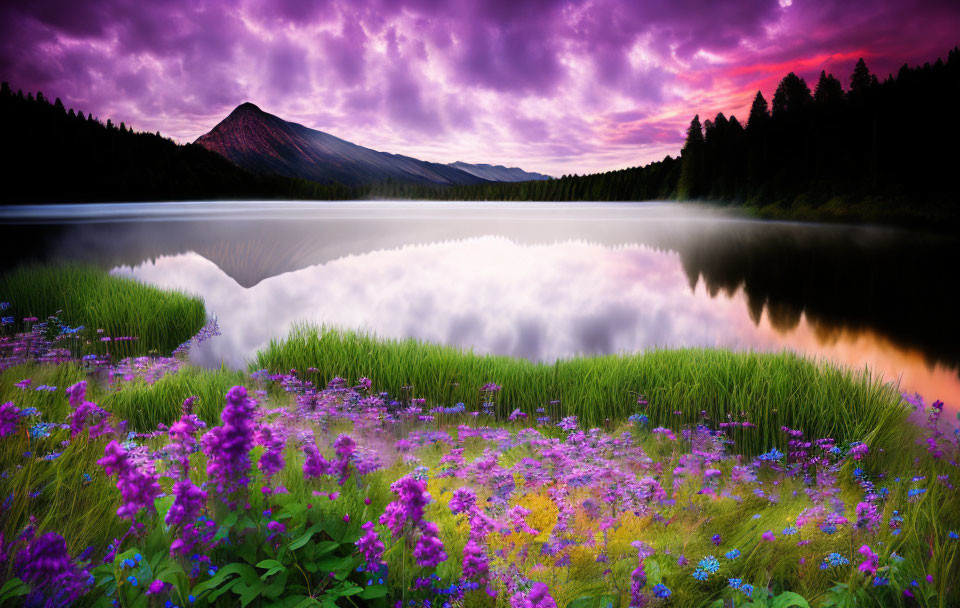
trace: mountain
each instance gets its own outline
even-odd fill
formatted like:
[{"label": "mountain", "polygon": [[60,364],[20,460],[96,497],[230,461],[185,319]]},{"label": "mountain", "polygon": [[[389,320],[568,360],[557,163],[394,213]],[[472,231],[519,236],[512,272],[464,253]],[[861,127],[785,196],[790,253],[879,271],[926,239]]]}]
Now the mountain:
[{"label": "mountain", "polygon": [[337,183],[356,186],[390,180],[395,181],[422,184],[457,185],[485,183],[489,181],[474,174],[445,164],[426,162],[414,158],[372,150],[296,123],[289,122],[263,111],[250,102],[240,105],[211,131],[197,139],[195,143],[209,150],[216,152],[244,168],[261,173],[271,173],[289,177],[306,179],[322,183]]},{"label": "mountain", "polygon": [[486,180],[497,182],[510,182],[539,181],[552,179],[552,177],[544,174],[533,172],[528,172],[516,167],[505,167],[501,165],[479,164],[471,164],[460,161],[448,164],[450,166],[456,168]]}]

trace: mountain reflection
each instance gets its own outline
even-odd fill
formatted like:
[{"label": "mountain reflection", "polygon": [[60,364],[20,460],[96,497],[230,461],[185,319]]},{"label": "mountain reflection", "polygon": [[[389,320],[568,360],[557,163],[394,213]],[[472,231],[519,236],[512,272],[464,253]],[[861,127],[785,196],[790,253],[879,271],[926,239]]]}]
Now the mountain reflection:
[{"label": "mountain reflection", "polygon": [[253,326],[270,326],[277,336],[287,330],[264,319],[273,315],[288,325],[293,311],[348,325],[533,358],[632,350],[654,346],[700,345],[767,348],[792,347],[816,354],[859,343],[865,348],[893,349],[937,369],[950,370],[960,363],[957,320],[945,292],[955,273],[958,251],[955,239],[874,228],[759,222],[687,205],[531,204],[525,205],[370,202],[279,206],[221,203],[180,208],[167,204],[153,215],[150,207],[111,207],[95,217],[50,217],[31,224],[26,217],[0,217],[0,250],[7,260],[70,258],[112,267],[136,267],[135,274],[163,284],[175,276],[210,301],[221,292],[241,302],[254,298],[256,311],[235,328],[238,333],[250,333]]}]

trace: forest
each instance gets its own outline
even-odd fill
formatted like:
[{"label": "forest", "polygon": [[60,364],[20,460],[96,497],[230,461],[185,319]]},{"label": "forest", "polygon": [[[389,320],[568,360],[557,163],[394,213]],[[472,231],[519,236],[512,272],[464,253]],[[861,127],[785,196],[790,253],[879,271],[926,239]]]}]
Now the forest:
[{"label": "forest", "polygon": [[0,128],[8,151],[3,186],[0,190],[0,203],[10,204],[33,203],[233,199],[332,199],[355,198],[357,194],[349,188],[250,172],[197,145],[180,145],[156,133],[136,132],[123,123],[117,125],[108,119],[105,124],[91,114],[66,108],[58,97],[52,102],[40,92],[35,94],[12,91],[5,81],[0,87]]},{"label": "forest", "polygon": [[0,121],[8,147],[17,151],[8,162],[8,179],[0,197],[3,202],[218,199],[338,199],[389,198],[485,201],[617,201],[680,200],[744,206],[764,216],[804,219],[867,220],[950,228],[958,216],[953,174],[959,159],[960,125],[953,116],[960,93],[960,48],[954,47],[944,59],[914,67],[905,65],[881,81],[860,58],[845,86],[838,77],[822,71],[813,87],[792,71],[782,79],[769,100],[758,90],[746,121],[720,113],[701,122],[700,115],[693,117],[680,155],[638,167],[587,175],[566,175],[555,180],[458,186],[424,185],[390,181],[353,188],[251,173],[196,145],[179,145],[159,134],[141,133],[65,108],[61,101],[12,91],[5,83],[0,94]]}]

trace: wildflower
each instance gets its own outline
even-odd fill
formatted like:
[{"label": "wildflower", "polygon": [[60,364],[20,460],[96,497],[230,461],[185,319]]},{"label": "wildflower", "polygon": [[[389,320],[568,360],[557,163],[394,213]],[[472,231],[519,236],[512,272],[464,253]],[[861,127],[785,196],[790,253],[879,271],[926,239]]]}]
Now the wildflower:
[{"label": "wildflower", "polygon": [[749,584],[742,584],[739,589],[739,591],[748,597],[752,597],[752,592],[753,594],[754,589],[753,585]]},{"label": "wildflower", "polygon": [[872,575],[876,575],[877,568],[879,561],[879,555],[873,552],[871,548],[867,545],[863,545],[858,552],[865,557],[865,560],[857,567],[860,572],[868,573]]},{"label": "wildflower", "polygon": [[249,481],[246,476],[250,466],[249,452],[253,444],[252,417],[255,405],[253,401],[247,397],[247,390],[241,386],[235,386],[228,391],[226,398],[226,405],[221,414],[222,425],[210,429],[203,437],[201,441],[204,453],[207,457],[207,474],[211,481],[216,483],[218,492],[229,493],[247,485]]},{"label": "wildflower", "polygon": [[762,538],[763,540],[768,542],[772,542],[775,540],[775,536],[771,530],[767,530],[762,534]]},{"label": "wildflower", "polygon": [[461,513],[466,513],[473,507],[476,502],[476,493],[470,488],[465,487],[455,490],[449,504],[452,513],[456,514]]},{"label": "wildflower", "polygon": [[738,578],[729,578],[728,581],[728,586],[735,590],[739,589],[742,585],[742,579]]},{"label": "wildflower", "polygon": [[698,569],[703,570],[709,574],[715,573],[719,570],[720,566],[719,561],[713,556],[709,555],[700,560],[698,564]]},{"label": "wildflower", "polygon": [[852,443],[852,445],[848,453],[855,460],[861,460],[869,453],[869,449],[867,445],[859,442]]},{"label": "wildflower", "polygon": [[741,554],[740,550],[736,549],[732,549],[734,550],[729,551],[725,554],[725,558],[729,560],[734,560],[738,558]]},{"label": "wildflower", "polygon": [[330,464],[323,457],[320,453],[317,447],[312,441],[304,446],[303,450],[306,456],[303,466],[303,474],[306,479],[320,477],[329,473],[330,469]]},{"label": "wildflower", "polygon": [[465,579],[474,579],[482,583],[485,582],[489,574],[489,564],[486,553],[482,546],[471,536],[468,540],[463,552],[463,565],[462,574]]},{"label": "wildflower", "polygon": [[870,532],[875,532],[880,525],[882,517],[874,504],[866,502],[859,502],[856,507],[856,513],[857,517],[856,528]]},{"label": "wildflower", "polygon": [[162,492],[151,463],[138,462],[136,457],[120,445],[117,441],[113,440],[106,446],[104,457],[96,462],[103,467],[107,475],[118,475],[117,487],[120,491],[123,503],[117,511],[118,516],[133,520],[141,509],[149,511],[155,511],[154,501]]},{"label": "wildflower", "polygon": [[719,546],[721,543],[721,536],[720,534],[716,534],[712,536],[711,541],[715,546]]},{"label": "wildflower", "polygon": [[661,583],[653,586],[653,593],[655,597],[663,599],[670,597],[672,591],[667,587]]},{"label": "wildflower", "polygon": [[25,605],[38,605],[55,606],[70,605],[86,592],[90,577],[89,572],[78,567],[74,564],[68,552],[63,537],[55,533],[50,532],[34,538],[14,557],[13,570],[16,576],[33,588],[25,601]]},{"label": "wildflower", "polygon": [[7,402],[0,405],[0,437],[4,437],[16,432],[20,414],[20,410],[14,406],[13,402]]},{"label": "wildflower", "polygon": [[424,528],[424,532],[420,537],[414,549],[413,554],[418,565],[424,567],[431,568],[435,567],[447,559],[447,555],[444,550],[444,546],[438,535],[439,531],[436,525],[431,522],[425,522]]},{"label": "wildflower", "polygon": [[705,581],[709,577],[709,573],[704,570],[698,568],[692,574],[693,578],[699,581]]},{"label": "wildflower", "polygon": [[820,566],[821,569],[826,569],[829,567],[837,567],[849,564],[849,559],[848,559],[839,553],[833,552],[826,556]]},{"label": "wildflower", "polygon": [[642,588],[646,585],[647,579],[644,567],[644,558],[641,554],[637,568],[632,571],[631,576],[631,586],[630,590],[631,596],[630,608],[639,608],[643,606],[643,597]]}]

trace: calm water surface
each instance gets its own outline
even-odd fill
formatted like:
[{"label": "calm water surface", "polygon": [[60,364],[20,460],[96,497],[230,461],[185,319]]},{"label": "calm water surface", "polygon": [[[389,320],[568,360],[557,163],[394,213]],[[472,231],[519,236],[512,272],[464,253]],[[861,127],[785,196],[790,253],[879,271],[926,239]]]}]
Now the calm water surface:
[{"label": "calm water surface", "polygon": [[272,338],[285,335],[294,321],[310,321],[366,330],[388,337],[412,337],[489,352],[550,361],[579,354],[635,352],[656,347],[704,346],[771,351],[787,349],[861,368],[867,366],[907,389],[960,406],[960,353],[956,303],[947,297],[956,281],[957,240],[882,228],[757,221],[720,210],[669,203],[607,204],[384,202],[233,202],[37,206],[0,208],[0,253],[5,261],[70,259],[86,261],[161,286],[201,294],[224,334],[196,348],[191,355],[198,364],[241,366]]}]

